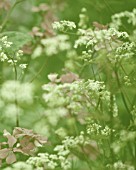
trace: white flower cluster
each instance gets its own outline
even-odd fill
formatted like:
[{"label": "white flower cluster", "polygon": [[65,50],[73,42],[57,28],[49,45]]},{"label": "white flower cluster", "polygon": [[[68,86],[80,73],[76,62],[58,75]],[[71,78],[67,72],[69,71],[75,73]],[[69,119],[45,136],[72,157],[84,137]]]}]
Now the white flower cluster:
[{"label": "white flower cluster", "polygon": [[93,52],[92,50],[87,50],[89,51],[82,51],[82,56],[80,58],[86,62],[87,62],[91,63],[93,60],[92,56]]},{"label": "white flower cluster", "polygon": [[112,112],[113,110],[113,117],[117,117],[118,115],[118,107],[116,102],[116,98],[117,97],[113,96],[113,107],[112,105],[113,109]]},{"label": "white flower cluster", "polygon": [[43,114],[46,118],[46,120],[50,125],[55,126],[58,124],[59,120],[65,117],[68,113],[68,111],[63,107],[56,107],[58,108],[46,109]]},{"label": "white flower cluster", "polygon": [[[8,38],[9,37],[5,36],[1,38],[0,39],[0,60],[1,62],[5,62],[5,61],[11,65],[16,65],[16,63],[22,58],[19,58],[23,55],[23,51],[21,50],[16,51],[13,53],[9,52],[13,50],[9,50],[12,48],[13,43],[9,41],[8,42]],[[20,64],[19,66],[22,70],[26,68],[27,64]]]},{"label": "white flower cluster", "polygon": [[124,150],[125,147],[126,149],[128,142],[132,142],[134,144],[136,136],[136,132],[134,131],[125,130],[121,130],[118,136],[119,136],[118,140],[114,141],[111,145],[111,147],[114,153],[117,154],[121,151]]},{"label": "white flower cluster", "polygon": [[100,130],[102,127],[102,126],[96,123],[94,123],[90,124],[87,128],[87,133],[90,134],[94,134],[99,135],[100,134]]},{"label": "white flower cluster", "polygon": [[115,54],[115,58],[119,59],[117,60],[122,59],[128,59],[134,56],[136,52],[135,47],[136,49],[136,44],[134,42],[128,43],[130,42],[126,42],[124,43],[120,46],[117,48],[116,49]]},{"label": "white flower cluster", "polygon": [[19,66],[22,70],[25,69],[26,69],[27,65],[28,64],[20,64]]},{"label": "white flower cluster", "polygon": [[[82,94],[86,93],[85,92],[93,94],[91,93],[97,93],[98,97],[100,94],[102,99],[103,96],[104,100],[107,95],[107,99],[109,99],[109,97],[107,92],[106,90],[106,95],[105,97],[104,94],[105,86],[103,82],[96,81],[88,79],[87,81],[79,80],[81,81],[76,81],[72,83],[66,83],[57,85],[51,84],[46,84],[42,86],[43,90],[47,91],[48,92],[56,93],[60,94],[61,90],[62,92],[65,91],[63,92],[70,91],[74,93],[72,94],[78,94],[76,93]],[[50,98],[50,96],[46,96],[45,97],[45,101],[48,101],[48,97]]]},{"label": "white flower cluster", "polygon": [[[105,89],[105,85],[101,82],[92,80],[85,81],[82,80],[78,81],[74,81],[73,83],[55,84],[51,84],[51,83],[43,85],[42,87],[45,92],[44,91],[43,98],[44,100],[50,109],[55,108],[62,108],[64,107],[69,110],[70,109],[72,113],[73,114],[77,115],[81,112],[86,110],[92,108],[96,107],[98,100],[100,99],[107,103],[106,104],[106,105],[109,103],[110,99],[110,92]],[[62,115],[55,114],[58,115],[59,117]],[[64,112],[63,110],[63,114],[67,112]],[[56,120],[58,120],[57,117]],[[68,110],[67,113],[69,112]]]},{"label": "white flower cluster", "polygon": [[[23,170],[21,169],[30,170],[35,170],[32,166],[24,162],[18,162],[16,163],[15,163],[11,166],[13,167],[9,167],[2,169],[5,170]],[[37,170],[38,170],[38,169],[37,168]]]},{"label": "white flower cluster", "polygon": [[[85,88],[85,92],[89,95],[87,96],[90,96],[90,98],[94,99],[98,99],[96,98],[98,97],[105,102],[107,102],[107,105],[110,100],[110,92],[106,90],[106,85],[105,87],[104,82],[96,81],[88,79],[89,80],[85,82],[83,81],[81,85],[81,90],[84,90]],[[94,104],[95,106],[95,103]]]},{"label": "white flower cluster", "polygon": [[16,57],[19,57],[23,55],[23,51],[22,50],[18,50],[16,53]]},{"label": "white flower cluster", "polygon": [[57,145],[54,149],[55,152],[57,152],[56,154],[40,153],[39,152],[38,157],[32,157],[27,160],[27,162],[28,164],[36,166],[38,168],[39,166],[43,167],[47,167],[51,169],[54,169],[58,167],[61,167],[61,169],[66,170],[71,168],[71,162],[68,157],[68,156],[70,153],[70,149],[77,147],[79,145],[83,145],[88,142],[85,138],[84,136],[84,132],[81,132],[79,136],[73,137],[75,136],[68,136],[63,140],[61,145]]},{"label": "white flower cluster", "polygon": [[3,52],[1,52],[0,55],[0,59],[3,63],[5,60],[9,60],[8,59],[7,55]]},{"label": "white flower cluster", "polygon": [[30,157],[27,161],[27,163],[36,167],[36,170],[39,166],[40,164],[40,168],[42,165],[44,168],[47,163],[48,168],[52,169],[57,168],[55,167],[59,164],[56,163],[57,157],[57,156],[52,154],[52,155],[47,154],[49,153],[42,154],[44,153],[39,153],[37,157]]},{"label": "white flower cluster", "polygon": [[112,23],[111,21],[110,26],[115,28],[118,29],[119,29],[120,26],[122,26],[122,20],[123,18],[127,18],[127,21],[128,23],[134,25],[132,26],[136,26],[136,9],[132,9],[134,10],[132,12],[126,11],[125,12],[117,13],[112,16]]},{"label": "white flower cluster", "polygon": [[45,39],[43,39],[41,40],[41,44],[45,46],[44,50],[47,55],[50,56],[57,54],[60,52],[65,51],[70,49],[71,47],[70,43],[68,42],[69,38],[67,35],[59,35],[57,36]]},{"label": "white flower cluster", "polygon": [[53,29],[57,30],[62,31],[72,30],[76,28],[76,26],[74,22],[70,21],[68,21],[64,20],[64,21],[57,22],[57,21],[52,24],[53,28]]},{"label": "white flower cluster", "polygon": [[9,59],[4,49],[6,49],[10,47],[12,47],[10,46],[14,43],[7,41],[7,36],[5,36],[1,38],[0,41],[0,60],[3,62]]},{"label": "white flower cluster", "polygon": [[129,77],[128,76],[124,76],[124,84],[127,86],[131,86],[132,84]]},{"label": "white flower cluster", "polygon": [[32,85],[27,83],[23,83],[23,84],[18,81],[5,81],[2,85],[0,93],[1,99],[6,102],[10,102],[14,103],[16,99],[19,103],[24,103],[31,104],[33,101],[33,89]]},{"label": "white flower cluster", "polygon": [[86,14],[87,11],[86,8],[82,8],[81,13],[79,16],[79,20],[80,18],[78,25],[80,28],[85,29],[87,28],[87,24],[89,20],[89,18]]},{"label": "white flower cluster", "polygon": [[10,121],[14,122],[15,120],[16,115],[17,111],[21,116],[23,110],[18,106],[17,108],[16,104],[11,103],[9,104],[4,104],[4,107],[1,108],[1,111],[3,108],[3,112],[2,112],[4,116],[5,117],[9,119],[10,119]]},{"label": "white flower cluster", "polygon": [[46,84],[42,86],[43,90],[45,91],[43,95],[43,98],[46,103],[48,103],[48,106],[51,107],[56,107],[54,106],[58,107],[64,105],[66,101],[65,101],[63,96],[61,95],[60,88],[64,86],[60,85],[54,85],[50,84]]},{"label": "white flower cluster", "polygon": [[55,169],[59,166],[63,169],[65,170],[70,169],[71,165],[71,162],[67,159],[65,159],[65,158],[61,156],[57,156],[56,154],[40,153],[39,153],[37,157],[31,157],[27,160],[27,164],[33,165],[37,168],[35,169],[38,170],[40,167],[41,169],[42,170],[43,170],[43,167],[46,167],[50,169]]},{"label": "white flower cluster", "polygon": [[110,126],[109,128],[107,124],[105,127],[103,127],[99,124],[94,122],[95,121],[91,121],[87,128],[87,133],[92,136],[95,136],[97,139],[97,136],[108,137],[112,134],[110,133],[112,133],[116,130],[110,128]]},{"label": "white flower cluster", "polygon": [[[78,29],[78,34],[80,35],[78,40],[76,40],[75,45],[74,47],[77,48],[83,45],[87,47],[85,48],[92,46],[90,47],[94,47],[96,51],[97,51],[102,48],[107,48],[111,48],[110,45],[114,47],[112,41],[114,42],[115,41],[122,38],[125,39],[129,37],[130,36],[126,33],[128,32],[120,32],[114,28],[108,28],[110,29],[97,30],[87,29],[89,30]],[[101,44],[102,43],[104,44]],[[108,47],[107,46],[108,44]]]},{"label": "white flower cluster", "polygon": [[55,134],[62,138],[66,137],[67,134],[65,129],[62,127],[61,127],[55,131]]},{"label": "white flower cluster", "polygon": [[124,163],[120,160],[116,162],[112,165],[110,164],[106,165],[107,168],[115,170],[135,170],[135,167],[128,164]]},{"label": "white flower cluster", "polygon": [[11,46],[13,43],[9,41],[7,41],[7,38],[9,37],[5,36],[3,37],[2,37],[0,41],[2,42],[4,47],[7,48],[11,47]]},{"label": "white flower cluster", "polygon": [[[107,59],[113,64],[117,63],[123,60],[128,60],[135,56],[136,52],[136,46],[135,42],[129,42],[131,41],[123,42],[123,39],[130,38],[128,34],[125,32],[120,32],[118,31],[114,28],[110,28],[107,30],[81,30],[80,28],[79,33],[79,37],[75,42],[75,48],[83,47],[84,51],[83,49],[82,53],[79,58],[83,60],[86,63],[94,63],[99,62],[98,58],[100,58],[103,56],[105,56],[105,59]],[[101,53],[99,52],[100,50],[101,52]],[[104,54],[106,54],[105,55],[101,55]]]}]

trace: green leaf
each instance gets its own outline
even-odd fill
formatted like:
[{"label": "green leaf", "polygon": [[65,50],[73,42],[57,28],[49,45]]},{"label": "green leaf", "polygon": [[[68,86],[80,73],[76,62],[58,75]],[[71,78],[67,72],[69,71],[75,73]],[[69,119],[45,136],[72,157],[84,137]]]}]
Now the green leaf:
[{"label": "green leaf", "polygon": [[32,41],[32,36],[27,33],[23,33],[14,31],[8,31],[10,32],[5,32],[1,34],[0,33],[0,37],[7,36],[8,37],[8,41],[9,41],[13,42],[12,49],[14,51],[18,50],[26,44],[31,41]]}]

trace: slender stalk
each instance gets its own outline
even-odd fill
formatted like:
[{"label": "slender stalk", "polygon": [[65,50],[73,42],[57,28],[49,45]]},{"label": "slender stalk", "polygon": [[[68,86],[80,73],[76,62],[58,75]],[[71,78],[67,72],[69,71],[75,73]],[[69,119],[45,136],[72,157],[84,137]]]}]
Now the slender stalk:
[{"label": "slender stalk", "polygon": [[[2,32],[3,31],[11,15],[11,14],[16,6],[18,4],[24,1],[25,0],[16,0],[12,7],[11,7],[4,20],[2,24],[1,23],[0,32]],[[16,112],[16,125],[18,128],[19,124],[19,120],[18,107],[18,103],[16,95],[18,94],[15,94],[15,98]],[[15,64],[14,59],[12,59],[13,63],[14,70],[15,74],[15,78],[14,76],[15,81],[17,81],[17,73],[16,62]]]},{"label": "slender stalk", "polygon": [[[110,142],[111,144],[113,141],[113,130],[112,132],[113,126],[113,107],[114,103],[113,99],[113,95],[111,92],[110,97],[110,115],[111,129]],[[114,154],[112,149],[111,148],[110,146],[110,151],[112,162],[113,164],[114,160]]]},{"label": "slender stalk", "polygon": [[47,63],[48,57],[42,66],[37,73],[30,81],[31,84],[38,76],[43,70],[45,67]]},{"label": "slender stalk", "polygon": [[96,78],[94,70],[93,65],[91,67],[94,79],[96,82]]},{"label": "slender stalk", "polygon": [[2,84],[3,78],[3,73],[2,75],[3,69],[3,64],[4,63],[0,62],[0,86]]},{"label": "slender stalk", "polygon": [[2,24],[1,23],[0,32],[2,32],[6,25],[11,15],[11,14],[18,3],[19,4],[21,2],[25,1],[23,0],[16,0],[12,7],[11,7],[4,20]]},{"label": "slender stalk", "polygon": [[86,64],[84,63],[79,73],[79,76],[82,76],[82,74],[85,68],[88,64]]},{"label": "slender stalk", "polygon": [[115,72],[115,74],[117,81],[118,86],[121,94],[122,100],[127,111],[130,119],[131,120],[133,121],[132,116],[130,113],[130,110],[128,106],[123,92],[122,91],[120,81],[118,75],[117,70],[113,71]]},{"label": "slender stalk", "polygon": [[136,158],[136,139],[135,137],[135,142],[134,146],[135,150],[134,153],[135,151],[134,155],[135,153],[134,158],[134,166],[136,169],[136,160],[135,162]]},{"label": "slender stalk", "polygon": [[[15,94],[15,98],[16,112],[16,126],[19,127],[19,119],[18,106],[17,95],[17,91]],[[15,74],[15,79],[14,77],[16,83],[17,79],[17,73],[16,62],[15,64],[14,59],[12,59],[13,63],[14,70]]]}]

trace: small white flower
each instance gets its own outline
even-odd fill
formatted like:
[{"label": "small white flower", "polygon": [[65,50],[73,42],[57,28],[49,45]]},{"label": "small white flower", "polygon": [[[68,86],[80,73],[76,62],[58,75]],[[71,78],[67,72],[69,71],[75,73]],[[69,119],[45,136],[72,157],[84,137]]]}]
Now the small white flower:
[{"label": "small white flower", "polygon": [[3,42],[7,41],[7,36],[5,36],[1,38],[2,43]]},{"label": "small white flower", "polygon": [[67,160],[61,162],[61,167],[65,170],[72,168],[71,167],[71,162]]},{"label": "small white flower", "polygon": [[0,56],[0,60],[3,62],[8,59],[7,55],[3,52],[1,52]]},{"label": "small white flower", "polygon": [[65,21],[55,22],[52,24],[53,28],[53,29],[61,31],[64,31],[66,29],[72,30],[76,28],[76,27],[75,23],[70,21],[67,21],[63,20]]},{"label": "small white flower", "polygon": [[9,61],[8,59],[8,63],[10,63],[12,65],[18,62],[16,61],[18,60],[14,60],[10,59]]},{"label": "small white flower", "polygon": [[27,65],[28,64],[21,64],[18,66],[22,69],[26,69]]},{"label": "small white flower", "polygon": [[13,43],[12,42],[4,41],[4,44],[3,45],[7,48],[11,47],[11,46]]},{"label": "small white flower", "polygon": [[18,50],[16,54],[17,57],[19,57],[23,55],[23,51],[22,50]]},{"label": "small white flower", "polygon": [[20,50],[17,52],[21,55],[23,55],[23,52],[24,51]]}]

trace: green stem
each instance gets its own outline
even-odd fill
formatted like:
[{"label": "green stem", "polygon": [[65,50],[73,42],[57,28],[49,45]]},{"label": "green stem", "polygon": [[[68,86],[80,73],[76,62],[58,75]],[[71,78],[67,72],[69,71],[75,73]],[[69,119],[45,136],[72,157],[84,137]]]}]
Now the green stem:
[{"label": "green stem", "polygon": [[[16,111],[16,127],[19,127],[19,119],[18,106],[17,95],[16,97],[17,93],[16,91],[15,95],[15,99]],[[14,70],[15,74],[15,78],[14,78],[16,82],[17,80],[17,73],[16,62],[15,64],[14,59],[12,59],[13,63]]]},{"label": "green stem", "polygon": [[[111,144],[113,141],[113,130],[112,132],[113,128],[113,113],[114,115],[113,111],[113,107],[114,103],[113,99],[113,95],[111,92],[110,97],[110,115],[111,129],[110,142]],[[113,164],[114,160],[114,154],[112,149],[111,148],[110,146],[110,151],[112,162]]]},{"label": "green stem", "polygon": [[94,79],[96,82],[96,78],[94,70],[93,65],[91,67]]},{"label": "green stem", "polygon": [[136,169],[136,160],[135,162],[136,158],[136,139],[135,137],[135,142],[134,146],[135,150],[134,153],[135,151],[134,155],[135,153],[134,158],[134,165]]},{"label": "green stem", "polygon": [[119,77],[117,71],[118,70],[113,71],[115,72],[115,74],[117,81],[118,86],[121,94],[122,100],[127,111],[130,119],[131,120],[133,121],[132,116],[130,113],[130,110],[128,106],[123,92],[122,91],[120,82]]},{"label": "green stem", "polygon": [[0,62],[0,86],[2,84],[3,78],[3,73],[2,75],[3,69],[3,64],[4,63]]},{"label": "green stem", "polygon": [[10,17],[12,12],[16,6],[18,4],[23,1],[25,0],[16,0],[16,1],[10,9],[5,18],[1,26],[0,31],[1,32],[2,32],[6,25]]},{"label": "green stem", "polygon": [[84,63],[79,73],[79,76],[82,76],[83,72],[85,68],[88,64],[86,64]]},{"label": "green stem", "polygon": [[46,65],[48,60],[48,58],[46,58],[45,61],[42,66],[37,73],[30,81],[31,84],[38,76],[38,74],[39,76],[41,72],[42,72]]}]

